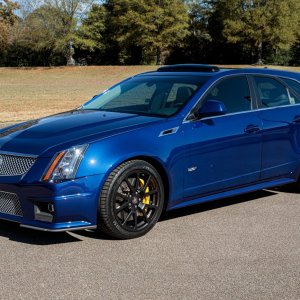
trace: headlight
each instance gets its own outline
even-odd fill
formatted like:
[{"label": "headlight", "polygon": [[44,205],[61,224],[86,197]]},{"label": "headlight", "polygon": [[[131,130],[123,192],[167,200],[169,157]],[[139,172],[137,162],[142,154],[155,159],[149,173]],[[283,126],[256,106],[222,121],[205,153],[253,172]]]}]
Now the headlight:
[{"label": "headlight", "polygon": [[60,152],[55,155],[45,173],[43,176],[42,180],[49,182],[56,182],[67,179],[71,179],[75,178],[78,168],[86,150],[88,146],[86,143],[85,145],[75,146],[66,150]]}]

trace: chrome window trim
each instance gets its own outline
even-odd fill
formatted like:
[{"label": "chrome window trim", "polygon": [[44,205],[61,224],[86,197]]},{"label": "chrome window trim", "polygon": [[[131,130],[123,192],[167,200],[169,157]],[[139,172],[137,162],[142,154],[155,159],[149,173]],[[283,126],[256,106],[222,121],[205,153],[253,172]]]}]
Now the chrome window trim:
[{"label": "chrome window trim", "polygon": [[[202,119],[196,121],[200,121],[205,120],[225,117],[239,114],[252,113],[256,112],[257,113],[261,111],[277,109],[288,107],[293,107],[297,105],[300,105],[300,103],[296,104],[292,104],[281,106],[274,107],[262,108],[252,110],[248,111],[239,112],[231,113],[219,116],[214,116],[202,118]],[[191,121],[187,121],[184,123],[195,122],[195,120],[194,120],[189,120]]]},{"label": "chrome window trim", "polygon": [[[198,121],[200,120],[186,120],[191,114],[195,107],[201,102],[203,98],[206,94],[211,88],[213,86],[217,84],[217,83],[225,78],[229,77],[244,76],[259,76],[263,77],[263,76],[267,77],[271,77],[278,80],[278,79],[283,78],[293,80],[298,83],[300,84],[300,82],[296,79],[285,76],[271,74],[253,73],[237,73],[239,74],[234,74],[226,75],[218,79],[214,82],[206,89],[205,93],[201,95],[201,96],[189,112],[184,118],[182,124]],[[296,105],[300,105],[300,103],[296,104],[292,104],[281,106],[272,107],[266,108],[257,108],[247,111],[232,113],[224,114],[226,115],[208,117],[201,119],[201,120],[205,120],[213,118],[217,118],[234,115],[237,114],[242,114],[251,112],[255,112],[263,110],[275,109],[285,107],[293,107]],[[287,86],[286,82],[284,86]],[[251,90],[250,86],[249,84],[249,89]]]}]

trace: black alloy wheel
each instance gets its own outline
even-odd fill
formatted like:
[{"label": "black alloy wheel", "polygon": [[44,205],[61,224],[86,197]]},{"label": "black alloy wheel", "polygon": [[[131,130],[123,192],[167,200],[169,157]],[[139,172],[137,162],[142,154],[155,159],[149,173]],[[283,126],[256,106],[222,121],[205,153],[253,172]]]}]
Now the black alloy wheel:
[{"label": "black alloy wheel", "polygon": [[163,184],[160,176],[156,169],[150,164],[141,160],[133,160],[124,163],[112,171],[105,183],[100,196],[98,218],[98,228],[102,231],[114,237],[121,239],[127,239],[139,237],[147,233],[157,222],[161,214],[164,203],[164,193]]}]

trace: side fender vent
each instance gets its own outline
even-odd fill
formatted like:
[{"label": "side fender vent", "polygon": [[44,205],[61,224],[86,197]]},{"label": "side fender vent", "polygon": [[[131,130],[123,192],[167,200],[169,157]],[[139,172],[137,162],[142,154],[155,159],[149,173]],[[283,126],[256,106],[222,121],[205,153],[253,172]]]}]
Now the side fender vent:
[{"label": "side fender vent", "polygon": [[174,127],[176,128],[167,129],[161,132],[159,136],[160,137],[168,135],[174,134],[178,131],[179,127]]}]

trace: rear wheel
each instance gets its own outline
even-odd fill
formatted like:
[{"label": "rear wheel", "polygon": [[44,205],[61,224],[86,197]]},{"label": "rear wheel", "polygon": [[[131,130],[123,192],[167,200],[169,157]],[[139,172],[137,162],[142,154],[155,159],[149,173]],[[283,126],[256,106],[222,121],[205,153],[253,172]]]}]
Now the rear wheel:
[{"label": "rear wheel", "polygon": [[121,239],[129,239],[138,237],[147,233],[157,222],[161,214],[164,203],[164,195],[163,184],[160,176],[156,169],[150,164],[141,160],[133,160],[124,163],[119,166],[110,174],[103,187],[99,201],[98,228],[102,231],[114,237]]}]

